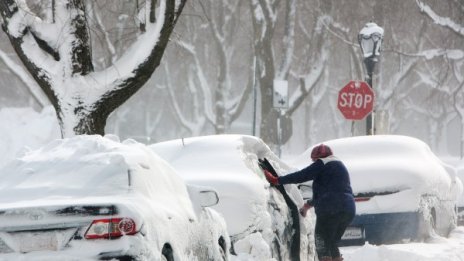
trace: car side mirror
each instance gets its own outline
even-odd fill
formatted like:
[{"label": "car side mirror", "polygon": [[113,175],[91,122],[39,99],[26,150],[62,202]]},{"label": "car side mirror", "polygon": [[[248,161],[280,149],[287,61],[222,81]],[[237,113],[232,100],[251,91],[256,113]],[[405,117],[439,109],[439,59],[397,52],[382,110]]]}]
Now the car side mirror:
[{"label": "car side mirror", "polygon": [[194,203],[194,204],[198,205],[202,207],[209,207],[217,205],[219,202],[219,197],[217,193],[213,188],[194,185],[188,185],[187,187],[191,199]]},{"label": "car side mirror", "polygon": [[199,192],[200,204],[203,207],[210,207],[218,204],[219,202],[219,198],[217,192],[212,190],[203,190]]},{"label": "car side mirror", "polygon": [[305,184],[299,184],[298,187],[302,196],[304,200],[312,200],[313,194],[312,186]]}]

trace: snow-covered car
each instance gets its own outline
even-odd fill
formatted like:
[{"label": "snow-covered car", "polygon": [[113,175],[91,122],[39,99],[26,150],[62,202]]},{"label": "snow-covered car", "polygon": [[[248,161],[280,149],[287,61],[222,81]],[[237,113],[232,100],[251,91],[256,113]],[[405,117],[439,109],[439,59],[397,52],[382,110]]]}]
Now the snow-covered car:
[{"label": "snow-covered car", "polygon": [[[456,200],[462,189],[462,183],[457,177],[455,172],[447,167],[443,162],[436,157],[427,144],[415,138],[405,136],[387,135],[377,135],[373,136],[363,136],[337,139],[322,142],[332,148],[334,155],[340,158],[346,165],[350,174],[352,186],[356,201],[356,216],[342,238],[342,245],[363,244],[367,241],[373,244],[414,241],[420,241],[436,234],[446,236],[456,225]],[[292,165],[299,168],[306,166],[310,163],[311,147],[295,160]]]},{"label": "snow-covered car", "polygon": [[120,141],[114,136],[83,135],[54,141],[38,150],[31,151],[5,165],[0,172],[0,260],[75,260],[227,260],[229,256],[230,240],[224,219],[218,212],[208,207],[218,203],[217,193],[211,188],[196,186],[187,186],[184,180],[177,175],[171,166],[146,146],[133,140]]},{"label": "snow-covered car", "polygon": [[273,187],[269,186],[258,164],[258,159],[268,159],[277,172],[283,172],[290,171],[290,167],[280,160],[261,139],[252,136],[242,135],[212,135],[167,141],[150,145],[155,152],[168,161],[187,182],[202,186],[211,186],[219,193],[220,202],[213,208],[224,215],[227,225],[232,244],[231,251],[233,255],[250,257],[254,260],[301,260],[311,260],[314,254],[312,230],[313,219],[309,216],[303,218],[297,210],[305,203],[296,185],[285,185],[286,195]]}]

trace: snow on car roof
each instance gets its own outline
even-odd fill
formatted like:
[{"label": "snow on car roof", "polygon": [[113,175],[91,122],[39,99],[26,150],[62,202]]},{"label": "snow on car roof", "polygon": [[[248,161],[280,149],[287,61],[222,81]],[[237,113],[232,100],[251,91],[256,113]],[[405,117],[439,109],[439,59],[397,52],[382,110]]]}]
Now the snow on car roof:
[{"label": "snow on car roof", "polygon": [[214,135],[172,140],[154,144],[150,146],[166,160],[175,166],[177,171],[195,173],[195,176],[201,175],[210,178],[214,178],[214,172],[221,171],[221,179],[228,175],[232,175],[234,179],[241,178],[250,178],[250,169],[257,167],[256,163],[258,158],[267,157],[275,159],[275,156],[269,154],[270,150],[260,139],[252,136],[227,134],[225,135]]},{"label": "snow on car roof", "polygon": [[[73,201],[80,200],[97,204],[95,196],[108,196],[112,197],[117,194],[126,194],[134,188],[139,192],[150,193],[168,204],[174,200],[182,200],[188,197],[188,193],[183,181],[166,162],[145,145],[132,140],[121,141],[115,136],[81,135],[70,138],[56,140],[41,148],[27,153],[23,156],[12,161],[0,170],[0,204],[5,208],[9,203],[17,206],[18,202],[24,201],[26,206],[30,200],[40,200],[44,202],[48,200],[58,201],[73,198]],[[184,195],[184,197],[172,198],[171,194]],[[147,174],[148,172],[155,173],[156,177]],[[173,182],[176,178],[178,182]]]},{"label": "snow on car roof", "polygon": [[[353,188],[355,192],[366,192],[373,191],[377,192],[401,190],[408,188],[414,189],[424,193],[444,190],[450,186],[451,181],[450,177],[439,160],[432,152],[427,144],[415,138],[397,135],[374,135],[372,136],[361,136],[337,139],[322,142],[332,148],[334,155],[341,159],[346,165],[349,171]],[[312,148],[311,147],[294,160],[293,165],[300,168],[308,165]]]}]

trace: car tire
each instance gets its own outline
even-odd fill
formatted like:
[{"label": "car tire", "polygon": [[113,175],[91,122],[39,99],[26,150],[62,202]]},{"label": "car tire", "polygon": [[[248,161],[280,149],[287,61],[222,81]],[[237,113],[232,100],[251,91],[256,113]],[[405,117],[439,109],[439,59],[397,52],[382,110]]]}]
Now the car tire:
[{"label": "car tire", "polygon": [[420,214],[422,215],[421,224],[419,228],[420,230],[417,236],[417,240],[422,241],[427,241],[433,238],[437,237],[438,227],[437,212],[437,208],[441,210],[438,198],[432,195],[424,195],[421,199],[420,206],[419,204],[420,210]]},{"label": "car tire", "polygon": [[425,238],[423,239],[427,240],[437,236],[437,221],[436,212],[435,208],[431,208],[429,211],[428,215],[425,218]]},{"label": "car tire", "polygon": [[163,247],[162,252],[161,261],[174,261],[173,252],[173,251],[170,245],[169,244],[165,244]]}]

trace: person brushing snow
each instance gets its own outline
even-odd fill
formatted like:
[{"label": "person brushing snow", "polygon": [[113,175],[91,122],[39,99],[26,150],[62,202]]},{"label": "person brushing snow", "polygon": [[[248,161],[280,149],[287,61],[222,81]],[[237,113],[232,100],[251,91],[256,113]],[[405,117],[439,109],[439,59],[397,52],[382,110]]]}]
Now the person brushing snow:
[{"label": "person brushing snow", "polygon": [[333,155],[331,148],[323,143],[314,147],[311,153],[312,164],[302,170],[283,176],[278,177],[274,176],[268,171],[264,170],[265,177],[272,185],[295,184],[313,180],[313,201],[316,215],[315,238],[316,251],[320,261],[341,261],[343,259],[338,248],[338,244],[347,227],[353,219],[356,211],[354,198],[350,182],[349,174],[343,162]]}]

